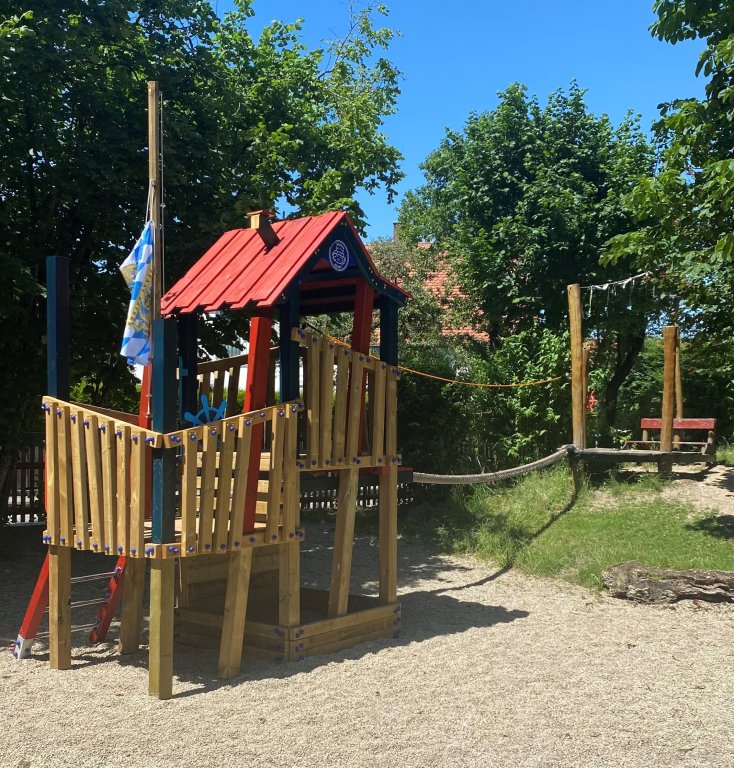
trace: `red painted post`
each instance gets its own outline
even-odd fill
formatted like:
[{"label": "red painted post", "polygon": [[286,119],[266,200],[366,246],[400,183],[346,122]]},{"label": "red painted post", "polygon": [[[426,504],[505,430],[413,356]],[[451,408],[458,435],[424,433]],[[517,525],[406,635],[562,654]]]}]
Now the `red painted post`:
[{"label": "red painted post", "polygon": [[[244,404],[244,413],[265,406],[266,402],[269,367],[272,320],[272,310],[268,310],[252,318],[251,323],[247,377]],[[259,477],[261,452],[263,437],[263,424],[252,426],[253,431],[245,501],[244,532],[254,531],[255,522],[257,489]]]},{"label": "red painted post", "polygon": [[38,631],[39,626],[49,602],[49,554],[45,558],[25,614],[16,642],[14,653],[17,659],[29,657],[32,643]]}]

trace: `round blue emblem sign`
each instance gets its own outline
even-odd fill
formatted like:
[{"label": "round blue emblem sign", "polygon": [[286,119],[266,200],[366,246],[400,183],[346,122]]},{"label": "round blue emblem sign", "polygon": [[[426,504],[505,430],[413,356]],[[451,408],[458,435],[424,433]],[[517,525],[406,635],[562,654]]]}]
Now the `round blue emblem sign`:
[{"label": "round blue emblem sign", "polygon": [[349,263],[349,251],[343,240],[337,240],[329,247],[328,255],[330,264],[334,270],[340,272],[346,270]]}]

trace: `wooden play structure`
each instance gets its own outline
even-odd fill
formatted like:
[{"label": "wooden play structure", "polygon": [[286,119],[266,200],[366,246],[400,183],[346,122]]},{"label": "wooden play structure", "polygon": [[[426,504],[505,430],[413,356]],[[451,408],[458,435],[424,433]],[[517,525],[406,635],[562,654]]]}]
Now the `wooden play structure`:
[{"label": "wooden play structure", "polygon": [[[586,444],[586,422],[588,387],[589,346],[583,342],[583,313],[580,284],[568,285],[568,296],[571,350],[572,414],[573,443],[576,457],[593,463],[653,462],[658,464],[659,471],[668,473],[673,464],[689,464],[703,462],[710,466],[716,463],[716,420],[707,418],[683,419],[683,405],[680,360],[680,342],[678,326],[670,325],[663,328],[664,369],[663,374],[662,411],[661,418],[642,418],[641,423],[642,436],[640,440],[630,440],[621,448],[589,448]],[[702,430],[705,434],[705,440],[684,439],[688,433],[698,437]]]},{"label": "wooden play structure", "polygon": [[[225,679],[239,673],[242,655],[287,660],[334,651],[400,630],[400,608],[397,602],[397,483],[400,460],[396,436],[397,360],[397,316],[408,295],[379,275],[347,214],[340,212],[273,223],[266,210],[250,213],[250,227],[227,232],[161,299],[161,318],[153,321],[152,425],[142,417],[70,403],[63,371],[68,361],[64,300],[69,288],[49,284],[49,394],[42,399],[46,425],[47,528],[43,537],[50,551],[18,640],[16,656],[27,657],[44,608],[48,604],[51,668],[64,669],[71,665],[71,565],[73,552],[84,551],[118,559],[104,575],[114,588],[93,629],[93,641],[102,639],[122,593],[120,650],[125,653],[138,649],[146,564],[150,568],[149,692],[163,699],[172,696],[173,642],[219,647],[218,674]],[[302,589],[300,574],[300,490],[310,477],[338,477],[338,500],[329,590]],[[371,596],[349,594],[357,488],[363,473],[379,475],[379,595]],[[198,363],[197,324],[200,313],[239,309],[251,319],[247,355]],[[299,326],[304,317],[334,312],[354,313],[350,347]],[[368,354],[374,311],[380,317],[380,356]],[[245,376],[244,412],[236,412],[238,383]],[[184,414],[200,411],[203,423],[185,425]],[[50,275],[67,269],[62,260],[50,260]],[[279,400],[273,390],[275,362],[280,375]],[[270,347],[277,312],[279,346]],[[220,419],[205,420],[221,404]]]}]

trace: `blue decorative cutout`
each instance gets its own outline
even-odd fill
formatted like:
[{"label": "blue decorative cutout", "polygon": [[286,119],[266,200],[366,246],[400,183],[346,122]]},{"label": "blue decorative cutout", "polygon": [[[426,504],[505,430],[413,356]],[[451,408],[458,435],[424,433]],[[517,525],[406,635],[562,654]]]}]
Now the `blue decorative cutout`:
[{"label": "blue decorative cutout", "polygon": [[188,411],[184,414],[184,418],[194,426],[199,426],[223,419],[226,412],[227,403],[226,399],[216,408],[210,403],[206,395],[201,395],[202,408],[196,414],[192,414]]}]

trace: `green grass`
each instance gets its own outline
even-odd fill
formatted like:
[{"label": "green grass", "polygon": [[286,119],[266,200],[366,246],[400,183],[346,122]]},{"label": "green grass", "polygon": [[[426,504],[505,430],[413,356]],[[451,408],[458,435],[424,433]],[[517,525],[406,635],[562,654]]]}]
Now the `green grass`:
[{"label": "green grass", "polygon": [[447,551],[472,553],[500,566],[511,566],[529,574],[558,577],[589,586],[600,587],[603,572],[612,564],[628,560],[637,560],[652,566],[679,568],[708,568],[734,570],[734,530],[717,522],[714,517],[703,518],[687,505],[666,500],[660,494],[666,483],[652,473],[633,483],[613,479],[598,486],[585,488],[576,500],[572,500],[570,471],[564,465],[526,476],[515,485],[496,488],[478,487],[462,496],[455,496],[404,516],[402,523],[402,534],[431,531],[432,537]]},{"label": "green grass", "polygon": [[719,463],[731,466],[734,465],[734,444],[725,443],[717,445],[717,459]]}]

